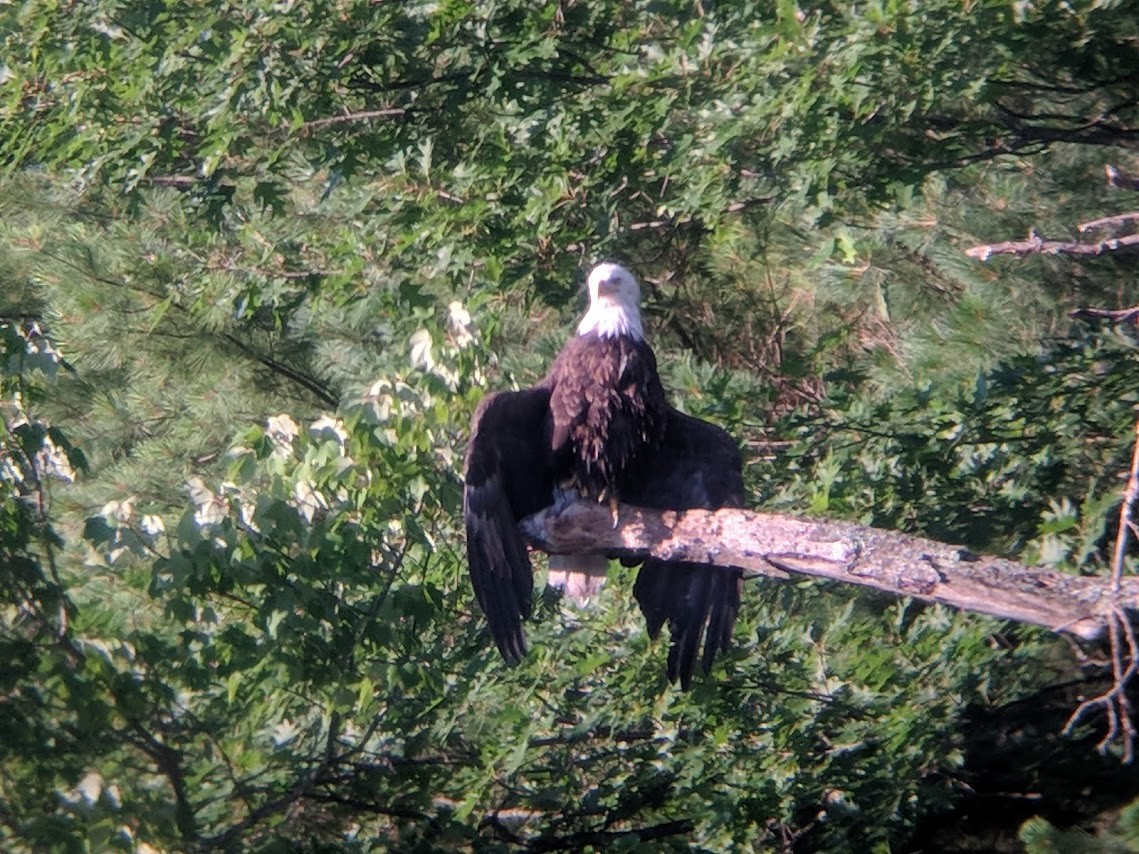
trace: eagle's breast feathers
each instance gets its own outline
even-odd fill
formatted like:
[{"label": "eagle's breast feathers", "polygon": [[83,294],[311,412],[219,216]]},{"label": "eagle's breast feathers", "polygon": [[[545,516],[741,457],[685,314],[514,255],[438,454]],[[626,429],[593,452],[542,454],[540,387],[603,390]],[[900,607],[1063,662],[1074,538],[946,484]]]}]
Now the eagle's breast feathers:
[{"label": "eagle's breast feathers", "polygon": [[620,493],[620,479],[639,458],[654,451],[661,443],[667,420],[667,403],[657,372],[654,354],[646,343],[623,336],[604,338],[589,334],[577,336],[569,342],[551,370],[548,380],[551,388],[550,409],[552,420],[551,452],[569,455],[573,485],[585,495],[597,499]]}]

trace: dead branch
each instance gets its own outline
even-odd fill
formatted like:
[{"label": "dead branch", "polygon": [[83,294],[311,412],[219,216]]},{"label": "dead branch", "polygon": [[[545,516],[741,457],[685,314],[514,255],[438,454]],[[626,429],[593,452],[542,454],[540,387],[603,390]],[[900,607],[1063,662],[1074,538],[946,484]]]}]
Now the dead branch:
[{"label": "dead branch", "polygon": [[[1139,494],[1139,424],[1137,420],[1132,462],[1121,506],[1117,537],[1114,548],[1110,587],[1105,590],[1099,581],[1094,603],[1088,600],[1070,604],[1078,608],[1094,604],[1095,619],[1084,617],[1081,624],[1102,635],[1105,628],[1109,639],[1112,686],[1101,694],[1082,701],[1067,721],[1063,732],[1069,733],[1092,712],[1102,710],[1106,718],[1106,731],[1097,748],[1104,753],[1112,743],[1122,744],[1124,763],[1132,763],[1138,733],[1127,691],[1139,672],[1139,646],[1133,621],[1139,606],[1136,596],[1137,578],[1123,579],[1124,560],[1132,531],[1139,537],[1139,528],[1131,519],[1132,507]],[[1074,256],[1097,256],[1139,247],[1139,233],[1103,239],[1095,243],[1068,242],[1042,239],[1033,230],[1027,240],[974,246],[965,251],[968,256],[985,262],[994,254],[1062,254]],[[1081,319],[1102,318],[1117,323],[1139,323],[1139,306],[1119,310],[1083,308],[1072,311],[1071,317]],[[1113,229],[1139,222],[1139,211],[1096,219],[1079,225],[1078,232]],[[1139,191],[1139,178],[1108,164],[1105,169],[1108,186]],[[1036,615],[1025,618],[1030,622],[1048,625]],[[971,605],[937,599],[966,609]],[[1070,625],[1057,625],[1055,629],[1072,632]],[[1041,572],[1022,568],[1039,578]],[[996,610],[987,610],[1002,616],[1013,616]]]},{"label": "dead branch", "polygon": [[1113,682],[1112,687],[1100,695],[1083,701],[1068,720],[1063,732],[1068,733],[1090,712],[1102,708],[1107,718],[1108,729],[1097,747],[1101,752],[1118,739],[1123,745],[1125,764],[1133,760],[1136,730],[1126,689],[1139,668],[1139,651],[1134,630],[1126,613],[1118,602],[1122,594],[1124,562],[1130,537],[1134,527],[1131,516],[1132,507],[1139,494],[1139,421],[1137,421],[1131,466],[1120,509],[1118,532],[1113,553],[1111,591],[1114,602],[1108,614]]},{"label": "dead branch", "polygon": [[[995,255],[1025,256],[1030,254],[1063,255],[1078,257],[1093,257],[1131,250],[1139,246],[1139,234],[1129,234],[1088,243],[1083,242],[1041,238],[1033,229],[1025,240],[1016,240],[972,246],[964,251],[967,256],[983,262]],[[1139,212],[1129,212],[1099,218],[1077,225],[1077,231],[1082,234],[1092,231],[1115,229],[1139,222]],[[1108,185],[1124,189],[1139,190],[1139,178],[1110,165],[1106,165],[1105,170]]]},{"label": "dead branch", "polygon": [[1135,190],[1139,190],[1139,178],[1109,164],[1105,166],[1105,172],[1108,185],[1122,189]]},{"label": "dead branch", "polygon": [[1120,310],[1113,310],[1093,308],[1082,308],[1071,311],[1070,316],[1074,319],[1107,319],[1114,323],[1134,323],[1139,322],[1139,306]]},{"label": "dead branch", "polygon": [[1099,218],[1083,223],[1077,225],[1077,232],[1084,233],[1090,231],[1104,229],[1113,229],[1119,226],[1129,225],[1139,221],[1139,211],[1135,211]]},{"label": "dead branch", "polygon": [[616,527],[607,506],[578,501],[559,512],[543,511],[521,521],[522,533],[538,548],[551,553],[602,552],[615,557],[653,557],[743,568],[752,574],[785,579],[797,574],[865,586],[893,594],[1042,626],[1090,641],[1110,635],[1117,615],[1126,622],[1125,612],[1139,610],[1139,578],[1119,578],[1118,599],[1113,592],[1115,581],[1060,573],[990,556],[977,556],[965,548],[851,523],[731,509],[720,510],[660,511],[622,505]]},{"label": "dead branch", "polygon": [[1032,231],[1026,240],[977,245],[964,250],[967,256],[984,262],[994,255],[1008,255],[1023,256],[1032,254],[1059,255],[1090,257],[1107,255],[1139,247],[1139,233],[1105,239],[1094,243],[1044,239]]}]

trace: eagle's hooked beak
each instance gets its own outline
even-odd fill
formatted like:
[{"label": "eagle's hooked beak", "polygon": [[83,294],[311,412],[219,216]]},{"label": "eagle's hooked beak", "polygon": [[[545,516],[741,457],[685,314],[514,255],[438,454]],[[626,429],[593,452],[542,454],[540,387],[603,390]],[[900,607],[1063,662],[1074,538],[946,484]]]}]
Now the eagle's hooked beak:
[{"label": "eagle's hooked beak", "polygon": [[615,276],[598,281],[598,296],[608,296],[616,294],[619,290],[619,281],[618,277]]}]

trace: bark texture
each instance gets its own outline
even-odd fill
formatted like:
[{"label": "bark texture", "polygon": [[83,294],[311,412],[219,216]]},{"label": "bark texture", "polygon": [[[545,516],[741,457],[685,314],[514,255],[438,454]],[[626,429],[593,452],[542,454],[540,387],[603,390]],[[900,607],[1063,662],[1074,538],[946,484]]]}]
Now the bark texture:
[{"label": "bark texture", "polygon": [[602,552],[612,557],[640,558],[651,557],[708,564],[711,572],[716,567],[739,567],[749,574],[785,579],[798,575],[829,579],[1045,627],[1089,640],[1105,637],[1114,608],[1139,611],[1139,577],[1123,578],[1117,599],[1110,579],[1071,575],[972,553],[968,549],[895,532],[847,523],[733,509],[718,510],[658,511],[622,504],[616,525],[608,507],[579,501],[557,510],[549,509],[528,517],[521,523],[522,532],[535,547],[551,553]]}]

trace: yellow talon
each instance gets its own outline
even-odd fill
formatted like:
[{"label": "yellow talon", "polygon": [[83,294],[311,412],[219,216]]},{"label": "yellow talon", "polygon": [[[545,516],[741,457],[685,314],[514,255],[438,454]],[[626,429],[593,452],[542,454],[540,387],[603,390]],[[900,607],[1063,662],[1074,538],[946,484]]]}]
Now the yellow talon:
[{"label": "yellow talon", "polygon": [[609,507],[612,517],[612,522],[613,530],[617,528],[619,520],[619,505],[617,497],[611,493],[608,498]]}]

